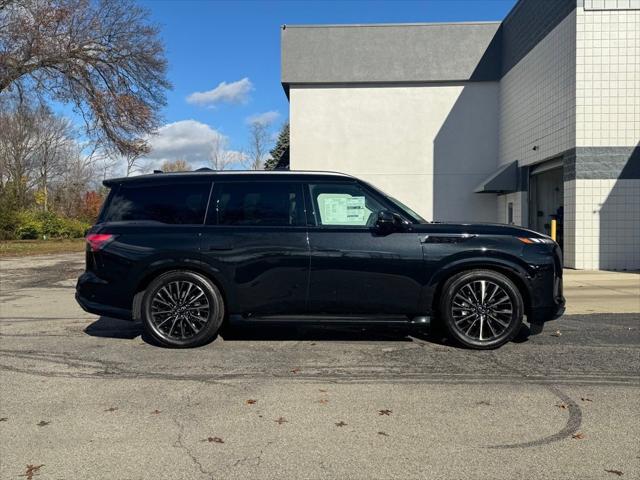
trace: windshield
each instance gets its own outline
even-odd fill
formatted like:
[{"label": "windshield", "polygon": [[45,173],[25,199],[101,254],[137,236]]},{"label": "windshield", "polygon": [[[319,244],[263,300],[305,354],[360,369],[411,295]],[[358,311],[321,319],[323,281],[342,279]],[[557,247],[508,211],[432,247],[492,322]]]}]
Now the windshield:
[{"label": "windshield", "polygon": [[385,194],[390,201],[391,201],[402,210],[404,211],[411,217],[419,223],[430,223],[409,207],[393,197],[389,195]]},{"label": "windshield", "polygon": [[409,218],[417,223],[421,223],[425,224],[430,222],[422,217],[417,213],[403,203],[372,185],[367,183],[368,186],[384,196],[400,210],[404,212]]}]

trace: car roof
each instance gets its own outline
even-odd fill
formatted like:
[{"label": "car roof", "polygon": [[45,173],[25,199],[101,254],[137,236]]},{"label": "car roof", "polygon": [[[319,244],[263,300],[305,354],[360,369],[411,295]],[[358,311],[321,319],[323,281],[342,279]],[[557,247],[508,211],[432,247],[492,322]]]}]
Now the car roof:
[{"label": "car roof", "polygon": [[136,176],[115,178],[104,180],[103,184],[108,187],[123,183],[147,182],[156,181],[166,181],[174,179],[194,179],[211,178],[238,179],[247,180],[252,178],[259,179],[274,178],[303,179],[325,179],[329,178],[337,180],[356,179],[353,176],[339,172],[321,171],[285,170],[266,171],[244,170],[233,170],[217,171],[209,169],[200,169],[195,171],[179,172],[169,172],[165,173],[158,171],[151,174],[140,175]]}]

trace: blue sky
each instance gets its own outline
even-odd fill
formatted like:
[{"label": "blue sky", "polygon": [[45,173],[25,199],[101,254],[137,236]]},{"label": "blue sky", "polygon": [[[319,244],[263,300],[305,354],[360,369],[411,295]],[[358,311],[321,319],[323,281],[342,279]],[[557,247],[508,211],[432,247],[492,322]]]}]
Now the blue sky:
[{"label": "blue sky", "polygon": [[160,25],[169,64],[169,78],[175,88],[168,93],[168,104],[163,113],[168,126],[160,130],[160,135],[153,143],[155,160],[185,158],[196,166],[204,160],[204,142],[213,135],[221,134],[228,140],[230,150],[244,150],[247,137],[247,118],[268,113],[260,118],[270,119],[274,133],[288,117],[288,103],[280,83],[280,28],[281,24],[384,23],[467,21],[489,21],[502,20],[514,4],[515,0],[359,1],[203,1],[147,0],[139,2],[150,10],[152,20]]}]

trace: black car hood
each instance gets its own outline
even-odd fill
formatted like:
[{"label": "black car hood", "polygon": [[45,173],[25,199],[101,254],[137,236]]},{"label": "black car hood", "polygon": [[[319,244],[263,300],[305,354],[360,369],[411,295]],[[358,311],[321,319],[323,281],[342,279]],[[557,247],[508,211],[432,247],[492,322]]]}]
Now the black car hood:
[{"label": "black car hood", "polygon": [[517,226],[494,223],[472,223],[466,224],[446,223],[432,222],[434,223],[416,224],[411,226],[412,231],[423,233],[440,233],[463,234],[492,235],[498,235],[537,238],[546,238],[547,236],[535,231]]}]

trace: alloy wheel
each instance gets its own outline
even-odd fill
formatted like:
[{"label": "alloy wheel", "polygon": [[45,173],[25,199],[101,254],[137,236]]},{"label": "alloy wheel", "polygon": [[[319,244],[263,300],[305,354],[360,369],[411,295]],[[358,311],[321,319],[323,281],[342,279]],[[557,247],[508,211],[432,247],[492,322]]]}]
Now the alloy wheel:
[{"label": "alloy wheel", "polygon": [[455,328],[462,334],[468,338],[476,341],[487,342],[494,340],[502,336],[508,329],[513,319],[514,307],[510,296],[502,287],[490,280],[472,280],[459,287],[454,295],[451,304],[451,316],[454,320]]},{"label": "alloy wheel", "polygon": [[199,333],[209,321],[211,308],[205,291],[197,284],[184,280],[168,282],[156,291],[151,302],[151,326],[158,335],[169,340],[185,340],[193,337]]}]

